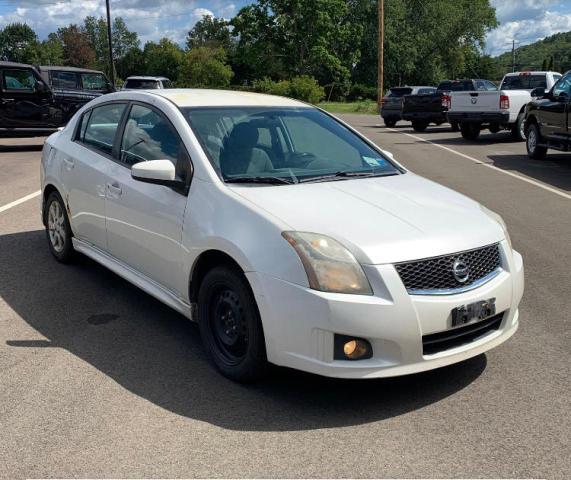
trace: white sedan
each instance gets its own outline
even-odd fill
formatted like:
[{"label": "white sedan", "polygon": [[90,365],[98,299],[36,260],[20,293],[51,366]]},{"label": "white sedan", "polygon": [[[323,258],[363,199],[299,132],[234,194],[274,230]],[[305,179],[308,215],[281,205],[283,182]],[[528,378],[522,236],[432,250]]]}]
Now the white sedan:
[{"label": "white sedan", "polygon": [[197,90],[123,91],[100,97],[79,110],[63,131],[53,134],[45,143],[41,161],[42,215],[50,250],[59,262],[69,262],[78,251],[100,263],[199,324],[204,345],[215,366],[227,376],[240,382],[260,378],[271,363],[334,377],[357,378],[388,377],[429,370],[476,356],[504,342],[518,329],[518,308],[524,288],[522,257],[513,249],[502,218],[472,200],[410,172],[385,152],[344,123],[316,108],[291,99],[240,92]]}]

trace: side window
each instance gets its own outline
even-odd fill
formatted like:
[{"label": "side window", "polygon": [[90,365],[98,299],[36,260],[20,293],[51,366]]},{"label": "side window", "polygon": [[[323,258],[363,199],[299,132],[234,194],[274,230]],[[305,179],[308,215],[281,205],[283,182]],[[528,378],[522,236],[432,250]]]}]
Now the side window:
[{"label": "side window", "polygon": [[84,141],[85,132],[89,121],[90,116],[92,111],[90,110],[85,113],[82,116],[79,122],[79,125],[76,134],[75,140]]},{"label": "side window", "polygon": [[77,75],[75,73],[71,72],[54,71],[52,74],[52,84],[54,88],[69,89],[78,89]]},{"label": "side window", "polygon": [[112,151],[113,144],[121,117],[125,108],[125,104],[106,104],[101,106],[93,108],[87,122],[83,136],[83,143],[90,145],[101,151],[110,155]]},{"label": "side window", "polygon": [[152,160],[169,159],[176,167],[179,160],[185,157],[185,150],[178,135],[172,126],[162,115],[147,107],[133,104],[126,123],[121,146],[120,161],[129,166],[139,162]]},{"label": "side window", "polygon": [[564,75],[560,80],[553,88],[553,96],[556,97],[563,95],[571,96],[571,75]]},{"label": "side window", "polygon": [[109,85],[108,80],[101,74],[89,73],[81,74],[81,84],[83,89],[90,90],[95,90],[102,91],[108,89]]},{"label": "side window", "polygon": [[17,69],[12,70],[4,70],[3,77],[4,75],[4,84],[6,90],[22,90],[33,91],[36,81],[36,79],[31,70]]}]

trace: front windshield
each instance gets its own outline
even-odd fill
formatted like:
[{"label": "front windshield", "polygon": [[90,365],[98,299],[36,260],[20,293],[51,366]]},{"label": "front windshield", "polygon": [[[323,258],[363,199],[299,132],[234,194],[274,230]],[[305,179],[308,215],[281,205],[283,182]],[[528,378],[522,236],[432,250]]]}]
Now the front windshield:
[{"label": "front windshield", "polygon": [[352,132],[328,115],[314,108],[246,107],[205,107],[182,109],[185,115],[215,168],[226,182],[239,181],[247,183],[249,179],[278,183],[296,183],[306,181],[321,181],[343,177],[392,175],[400,173],[396,166]]}]

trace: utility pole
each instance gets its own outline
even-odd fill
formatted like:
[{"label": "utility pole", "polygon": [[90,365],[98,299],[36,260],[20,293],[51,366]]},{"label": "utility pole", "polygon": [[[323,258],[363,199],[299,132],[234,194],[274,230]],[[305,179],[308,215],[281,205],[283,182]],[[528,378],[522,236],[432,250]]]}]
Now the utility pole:
[{"label": "utility pole", "polygon": [[512,42],[512,73],[515,72],[515,39],[513,39]]},{"label": "utility pole", "polygon": [[384,0],[378,0],[378,99],[377,97],[379,112],[381,105],[383,96],[384,88]]},{"label": "utility pole", "polygon": [[107,25],[108,41],[109,56],[110,68],[111,82],[113,87],[115,87],[116,80],[115,75],[115,71],[113,59],[112,41],[112,37],[111,18],[110,11],[109,0],[106,0]]}]

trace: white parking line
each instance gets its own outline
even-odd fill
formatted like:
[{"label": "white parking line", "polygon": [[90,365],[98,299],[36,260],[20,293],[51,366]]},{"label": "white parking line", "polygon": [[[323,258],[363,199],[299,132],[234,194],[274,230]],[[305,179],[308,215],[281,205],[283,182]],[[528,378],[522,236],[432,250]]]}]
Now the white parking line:
[{"label": "white parking line", "polygon": [[415,139],[432,145],[467,159],[473,162],[483,166],[518,179],[525,182],[536,186],[552,193],[571,200],[571,195],[546,185],[542,183],[497,167],[455,150],[443,145],[425,139],[421,137],[400,131],[396,129],[387,128],[387,130],[405,135]]},{"label": "white parking line", "polygon": [[1,213],[10,209],[25,202],[34,198],[40,195],[41,194],[41,190],[35,192],[20,198],[12,202],[0,207],[0,213]]}]

